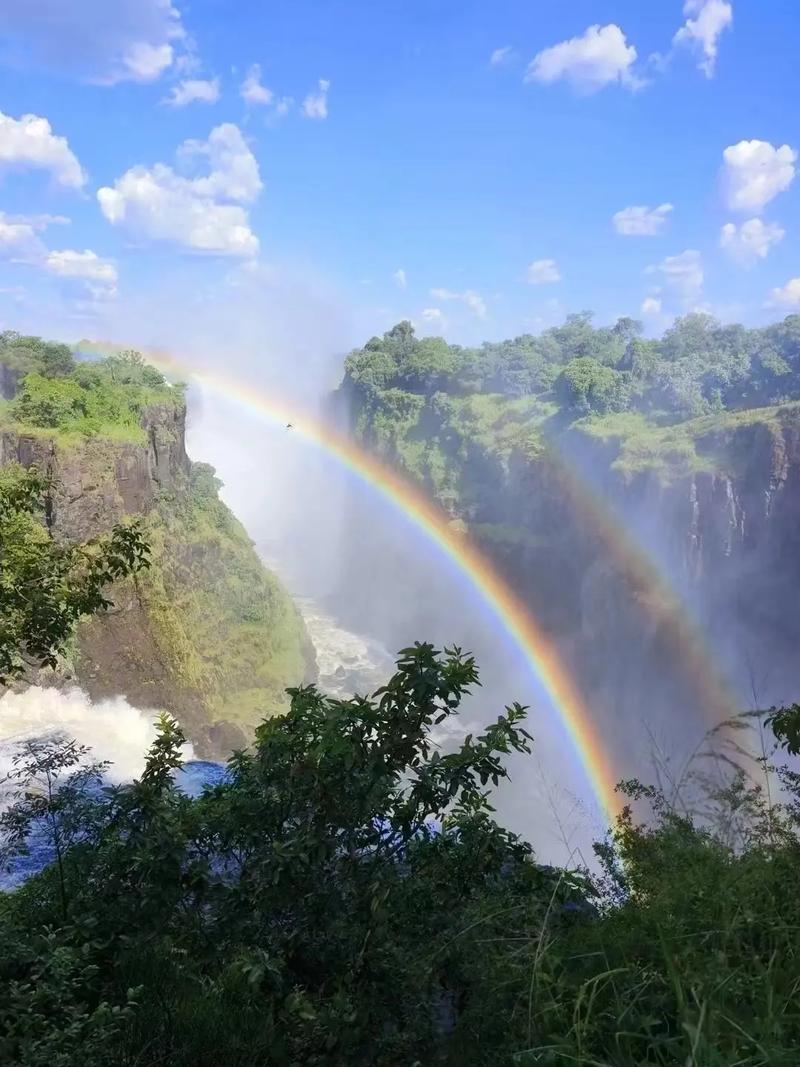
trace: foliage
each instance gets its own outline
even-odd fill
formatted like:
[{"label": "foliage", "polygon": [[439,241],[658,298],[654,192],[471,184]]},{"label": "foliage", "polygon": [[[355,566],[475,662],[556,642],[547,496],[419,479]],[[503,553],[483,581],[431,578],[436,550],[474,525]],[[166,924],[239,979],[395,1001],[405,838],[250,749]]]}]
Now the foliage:
[{"label": "foliage", "polygon": [[630,389],[627,375],[600,363],[594,358],[587,356],[576,358],[568,363],[554,383],[555,394],[567,408],[579,414],[583,415],[593,412],[605,413],[611,411],[625,410],[628,406],[630,397]]},{"label": "foliage", "polygon": [[[137,596],[146,613],[158,648],[159,661],[176,686],[188,686],[199,698],[211,719],[223,719],[251,729],[265,716],[287,708],[286,687],[308,677],[313,659],[299,612],[278,579],[262,565],[246,532],[217,494],[220,484],[211,465],[192,463],[188,484],[177,492],[163,495],[141,525],[151,551],[151,567],[137,578]],[[80,633],[103,628],[103,619],[89,619]],[[113,680],[114,662],[107,667]]]},{"label": "foliage", "polygon": [[[800,971],[800,905],[791,888],[800,872],[800,777],[784,772],[787,805],[777,804],[741,770],[717,794],[720,831],[673,808],[658,790],[631,780],[619,786],[629,802],[598,851],[600,875],[541,866],[525,843],[492,821],[488,789],[505,779],[504,755],[529,749],[522,708],[513,704],[485,732],[443,755],[433,743],[434,732],[479,680],[471,657],[418,644],[401,652],[395,676],[371,698],[331,699],[310,686],[293,689],[288,715],[262,723],[252,750],[233,756],[225,781],[191,800],[173,785],[184,735],[164,716],[140,781],[105,789],[75,745],[50,741],[23,752],[15,772],[16,798],[0,821],[9,855],[20,851],[36,829],[49,839],[53,865],[1,900],[0,1045],[7,1062],[72,1066],[87,1062],[153,1065],[254,1064],[400,1067],[416,1063],[492,1067],[546,1063],[665,1067],[794,1064],[800,1035],[797,976]],[[723,830],[732,817],[742,829],[734,847]]]},{"label": "foliage", "polygon": [[773,710],[767,720],[767,724],[771,727],[782,746],[792,755],[800,755],[800,705],[794,704],[789,707]]},{"label": "foliage", "polygon": [[739,326],[724,326],[705,313],[693,313],[677,320],[661,340],[643,340],[639,322],[624,317],[611,327],[593,328],[591,312],[569,315],[564,324],[536,336],[528,334],[506,341],[469,348],[446,344],[441,338],[416,338],[412,326],[405,321],[350,355],[346,360],[344,388],[363,402],[368,396],[394,389],[429,397],[438,391],[454,396],[478,393],[548,396],[555,386],[555,398],[576,416],[596,411],[640,410],[644,412],[665,412],[673,418],[688,418],[725,408],[768,405],[800,398],[800,315],[788,316],[783,322],[751,331]]},{"label": "foliage", "polygon": [[48,432],[68,437],[106,435],[138,441],[144,438],[140,417],[147,406],[157,404],[175,405],[184,402],[181,387],[168,385],[161,372],[146,364],[139,353],[131,350],[113,355],[102,361],[75,362],[68,347],[8,332],[0,336],[0,370],[11,376],[11,400],[4,418],[10,428]]},{"label": "foliage", "polygon": [[0,684],[23,673],[27,661],[55,667],[58,654],[62,652],[78,619],[110,606],[103,590],[109,583],[147,566],[148,549],[136,524],[116,525],[109,535],[76,546],[56,543],[36,517],[37,512],[46,512],[48,482],[35,472],[7,466],[0,473],[0,601],[3,607],[0,622]]},{"label": "foliage", "polygon": [[737,432],[746,425],[763,422],[769,434],[781,434],[783,421],[800,401],[800,315],[758,330],[722,325],[707,314],[694,313],[676,321],[660,340],[642,338],[640,323],[623,317],[612,327],[594,328],[590,312],[583,312],[544,332],[471,348],[448,345],[440,338],[416,338],[410,323],[403,323],[348,356],[339,394],[357,437],[419,482],[446,510],[468,520],[477,513],[492,517],[495,496],[512,465],[554,451],[591,448],[598,441],[608,442],[617,455],[605,451],[600,461],[625,475],[652,470],[663,480],[742,461]]},{"label": "foliage", "polygon": [[74,369],[75,363],[70,347],[61,343],[43,341],[41,338],[21,335],[15,331],[8,330],[0,332],[0,362],[21,375],[33,372],[49,378],[67,377]]}]

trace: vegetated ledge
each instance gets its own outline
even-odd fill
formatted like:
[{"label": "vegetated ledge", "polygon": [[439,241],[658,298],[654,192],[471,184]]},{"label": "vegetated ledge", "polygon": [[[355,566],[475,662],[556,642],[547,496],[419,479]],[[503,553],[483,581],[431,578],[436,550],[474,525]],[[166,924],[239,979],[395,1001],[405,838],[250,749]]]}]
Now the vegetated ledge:
[{"label": "vegetated ledge", "polygon": [[695,474],[741,478],[752,465],[754,456],[769,451],[777,473],[783,456],[800,433],[800,401],[773,406],[715,413],[676,423],[661,425],[648,421],[642,414],[624,413],[589,417],[574,424],[571,432],[604,445],[610,468],[626,482],[640,475],[652,475],[665,486]]},{"label": "vegetated ledge", "polygon": [[109,590],[114,605],[107,613],[80,623],[68,662],[60,672],[42,672],[34,680],[41,684],[80,684],[94,700],[121,694],[137,707],[168,710],[182,722],[199,755],[218,758],[246,742],[256,722],[288,707],[285,689],[315,675],[314,653],[300,614],[277,578],[263,567],[243,527],[217,495],[220,484],[209,465],[190,462],[185,450],[185,402],[182,390],[165,385],[153,390],[137,391],[137,421],[105,419],[96,427],[42,427],[24,422],[17,403],[13,419],[9,417],[10,399],[0,423],[0,464],[15,462],[48,472],[55,480],[46,519],[54,537],[79,541],[102,533],[124,518],[139,517],[152,551],[151,568]]}]

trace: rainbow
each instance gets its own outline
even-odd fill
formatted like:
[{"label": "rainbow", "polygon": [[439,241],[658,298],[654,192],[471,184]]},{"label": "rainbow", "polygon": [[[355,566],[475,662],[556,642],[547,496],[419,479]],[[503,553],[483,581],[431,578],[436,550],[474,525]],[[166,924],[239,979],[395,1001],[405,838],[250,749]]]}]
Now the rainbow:
[{"label": "rainbow", "polygon": [[[602,815],[611,823],[622,806],[615,789],[617,779],[593,718],[555,647],[530,614],[526,606],[483,552],[465,535],[456,530],[446,515],[428,500],[422,492],[389,467],[363,451],[328,425],[310,419],[272,396],[209,371],[199,371],[168,354],[146,350],[145,357],[163,369],[188,375],[258,416],[281,427],[290,422],[295,433],[333,457],[354,476],[377,493],[427,536],[476,589],[501,628],[518,648],[550,700],[578,758]],[[93,344],[90,350],[96,354],[117,354],[122,346]]]},{"label": "rainbow", "polygon": [[610,557],[620,572],[630,579],[646,601],[642,608],[650,619],[662,628],[662,634],[672,649],[672,660],[678,664],[681,672],[699,698],[709,728],[718,727],[738,710],[738,703],[727,681],[715,666],[704,637],[680,600],[655,565],[611,509],[607,501],[582,478],[564,457],[551,448],[547,457],[559,473],[559,485],[566,493],[574,509],[601,539]]}]

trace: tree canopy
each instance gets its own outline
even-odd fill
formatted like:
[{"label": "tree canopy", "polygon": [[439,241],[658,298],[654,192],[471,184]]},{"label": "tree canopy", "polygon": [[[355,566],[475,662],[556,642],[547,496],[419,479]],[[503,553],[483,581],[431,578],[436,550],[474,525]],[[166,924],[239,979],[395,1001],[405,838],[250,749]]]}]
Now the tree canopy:
[{"label": "tree canopy", "polygon": [[510,340],[469,348],[448,344],[440,338],[417,338],[410,323],[403,322],[346,358],[345,386],[362,394],[394,388],[428,396],[438,391],[456,394],[497,393],[509,396],[552,396],[569,412],[578,417],[593,412],[636,410],[684,419],[724,408],[759,406],[800,398],[800,316],[794,315],[768,327],[749,330],[737,325],[722,325],[710,315],[698,312],[679,318],[660,340],[643,339],[641,322],[622,317],[611,327],[594,328],[590,311],[569,315],[564,324],[537,335],[525,334]]}]

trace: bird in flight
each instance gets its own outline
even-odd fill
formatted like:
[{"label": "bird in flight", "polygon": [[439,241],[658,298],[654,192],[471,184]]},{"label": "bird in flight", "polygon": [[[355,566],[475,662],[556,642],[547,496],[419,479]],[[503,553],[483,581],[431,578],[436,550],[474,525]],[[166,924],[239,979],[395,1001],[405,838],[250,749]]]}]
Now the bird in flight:
[{"label": "bird in flight", "polygon": [[286,429],[289,429],[293,428],[293,424],[290,422],[286,424]]}]

